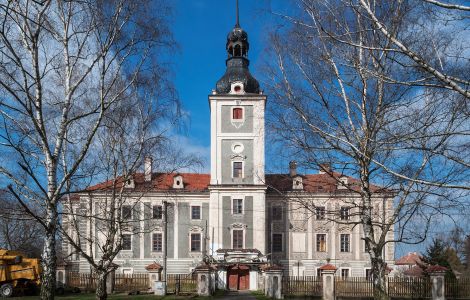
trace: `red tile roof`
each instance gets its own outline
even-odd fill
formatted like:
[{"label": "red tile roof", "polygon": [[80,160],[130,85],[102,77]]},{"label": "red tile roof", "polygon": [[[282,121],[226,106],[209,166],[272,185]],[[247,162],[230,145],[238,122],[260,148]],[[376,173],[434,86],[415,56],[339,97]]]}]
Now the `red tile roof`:
[{"label": "red tile roof", "polygon": [[432,265],[430,266],[426,269],[427,274],[428,273],[439,272],[446,272],[448,269],[446,267],[438,265]]},{"label": "red tile roof", "polygon": [[159,270],[163,268],[160,264],[153,262],[155,263],[150,264],[145,267],[145,269],[150,271],[153,270]]},{"label": "red tile roof", "polygon": [[395,265],[416,265],[422,263],[420,255],[416,252],[411,252],[404,256],[403,256],[396,260]]},{"label": "red tile roof", "polygon": [[411,268],[404,271],[404,275],[408,276],[412,276],[419,277],[423,276],[424,272],[422,268],[420,266],[416,265]]},{"label": "red tile roof", "polygon": [[[199,192],[208,191],[210,184],[210,174],[184,173],[153,173],[151,182],[146,182],[145,177],[143,173],[136,173],[133,177],[136,191],[174,191]],[[349,189],[337,189],[338,178],[343,176],[339,173],[333,173],[332,175],[325,173],[323,174],[316,174],[302,175],[303,191],[313,193],[336,193],[349,192]],[[269,190],[273,192],[279,191],[280,192],[292,191],[292,178],[286,174],[266,174],[266,184]],[[110,180],[88,187],[85,191],[100,191],[109,190],[113,188],[121,188],[124,180],[120,177],[114,182]],[[179,174],[183,177],[184,189],[173,189],[173,178]],[[355,191],[359,191],[359,180],[348,176],[348,187]],[[377,193],[384,192],[391,192],[373,184],[372,191]]]},{"label": "red tile roof", "polygon": [[322,266],[319,269],[323,271],[324,270],[336,271],[337,269],[334,265],[330,264],[326,264]]}]

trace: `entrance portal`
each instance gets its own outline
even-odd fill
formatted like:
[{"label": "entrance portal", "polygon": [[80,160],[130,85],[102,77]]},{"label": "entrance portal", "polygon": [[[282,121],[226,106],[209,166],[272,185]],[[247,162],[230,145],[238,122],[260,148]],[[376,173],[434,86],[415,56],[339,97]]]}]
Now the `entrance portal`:
[{"label": "entrance portal", "polygon": [[227,269],[227,275],[228,289],[231,290],[245,290],[249,289],[249,267],[244,265],[236,265]]}]

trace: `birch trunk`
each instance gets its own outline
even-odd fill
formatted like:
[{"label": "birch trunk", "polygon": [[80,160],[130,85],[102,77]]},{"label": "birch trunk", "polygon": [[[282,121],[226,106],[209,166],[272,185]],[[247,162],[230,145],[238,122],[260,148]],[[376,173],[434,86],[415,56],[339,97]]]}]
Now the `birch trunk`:
[{"label": "birch trunk", "polygon": [[42,256],[41,267],[42,265],[41,282],[41,289],[40,296],[42,300],[50,300],[54,299],[56,279],[56,250],[57,212],[54,208],[48,212],[46,221],[48,226],[48,230],[46,232],[46,236]]},{"label": "birch trunk", "polygon": [[105,300],[107,299],[106,282],[108,274],[104,271],[97,271],[97,285],[96,289],[95,298],[98,300]]},{"label": "birch trunk", "polygon": [[383,259],[381,254],[382,250],[372,251],[371,258],[371,262],[373,278],[374,288],[374,299],[381,300],[389,300],[390,298],[388,294],[386,282],[386,266]]}]

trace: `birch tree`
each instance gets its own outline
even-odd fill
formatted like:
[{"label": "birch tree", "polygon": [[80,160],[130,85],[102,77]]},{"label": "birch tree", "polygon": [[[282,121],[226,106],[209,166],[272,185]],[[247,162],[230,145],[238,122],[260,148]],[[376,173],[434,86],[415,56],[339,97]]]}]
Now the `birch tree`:
[{"label": "birch tree", "polygon": [[[3,156],[10,159],[0,162],[0,172],[10,183],[10,190],[25,210],[29,212],[44,229],[46,235],[42,257],[41,299],[54,299],[56,259],[56,238],[58,230],[58,202],[69,190],[68,182],[74,182],[81,179],[80,168],[109,109],[118,103],[131,91],[145,92],[146,87],[153,79],[165,76],[164,53],[172,44],[167,25],[169,8],[160,1],[0,1],[0,8],[0,94],[0,145]],[[38,214],[29,209],[32,203],[43,211]],[[62,161],[68,161],[65,168]]]},{"label": "birch tree", "polygon": [[[385,246],[390,243],[420,243],[426,239],[434,216],[458,214],[468,200],[468,135],[469,131],[468,104],[460,92],[439,84],[421,84],[417,79],[419,72],[411,71],[401,53],[390,50],[394,42],[375,29],[373,22],[354,1],[297,1],[298,7],[287,13],[280,13],[282,26],[271,35],[266,80],[272,99],[267,121],[274,140],[281,144],[283,153],[295,158],[304,169],[321,169],[354,196],[345,200],[353,209],[351,219],[340,220],[338,211],[327,212],[328,221],[360,226],[366,250],[370,257],[375,299],[388,299],[385,287],[386,266],[383,255]],[[393,13],[402,2],[379,2],[374,11],[382,17],[396,17]],[[395,33],[411,27],[398,18],[388,20]],[[299,197],[297,203],[315,213],[315,202]],[[344,183],[341,179],[344,175],[358,178],[357,182]],[[394,203],[379,202],[385,195],[394,195]],[[324,167],[331,164],[332,169]]]}]

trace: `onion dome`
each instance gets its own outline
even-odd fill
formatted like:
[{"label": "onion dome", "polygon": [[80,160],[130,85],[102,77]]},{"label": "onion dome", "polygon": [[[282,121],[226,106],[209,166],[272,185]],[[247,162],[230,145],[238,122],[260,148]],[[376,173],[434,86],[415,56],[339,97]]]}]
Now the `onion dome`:
[{"label": "onion dome", "polygon": [[251,74],[248,68],[249,64],[248,55],[249,45],[248,38],[248,34],[240,27],[238,19],[238,2],[237,5],[237,22],[234,28],[228,33],[227,37],[226,48],[228,55],[226,62],[226,72],[216,84],[216,92],[219,94],[227,94],[231,92],[232,84],[238,82],[243,84],[244,93],[260,93],[259,83]]}]

